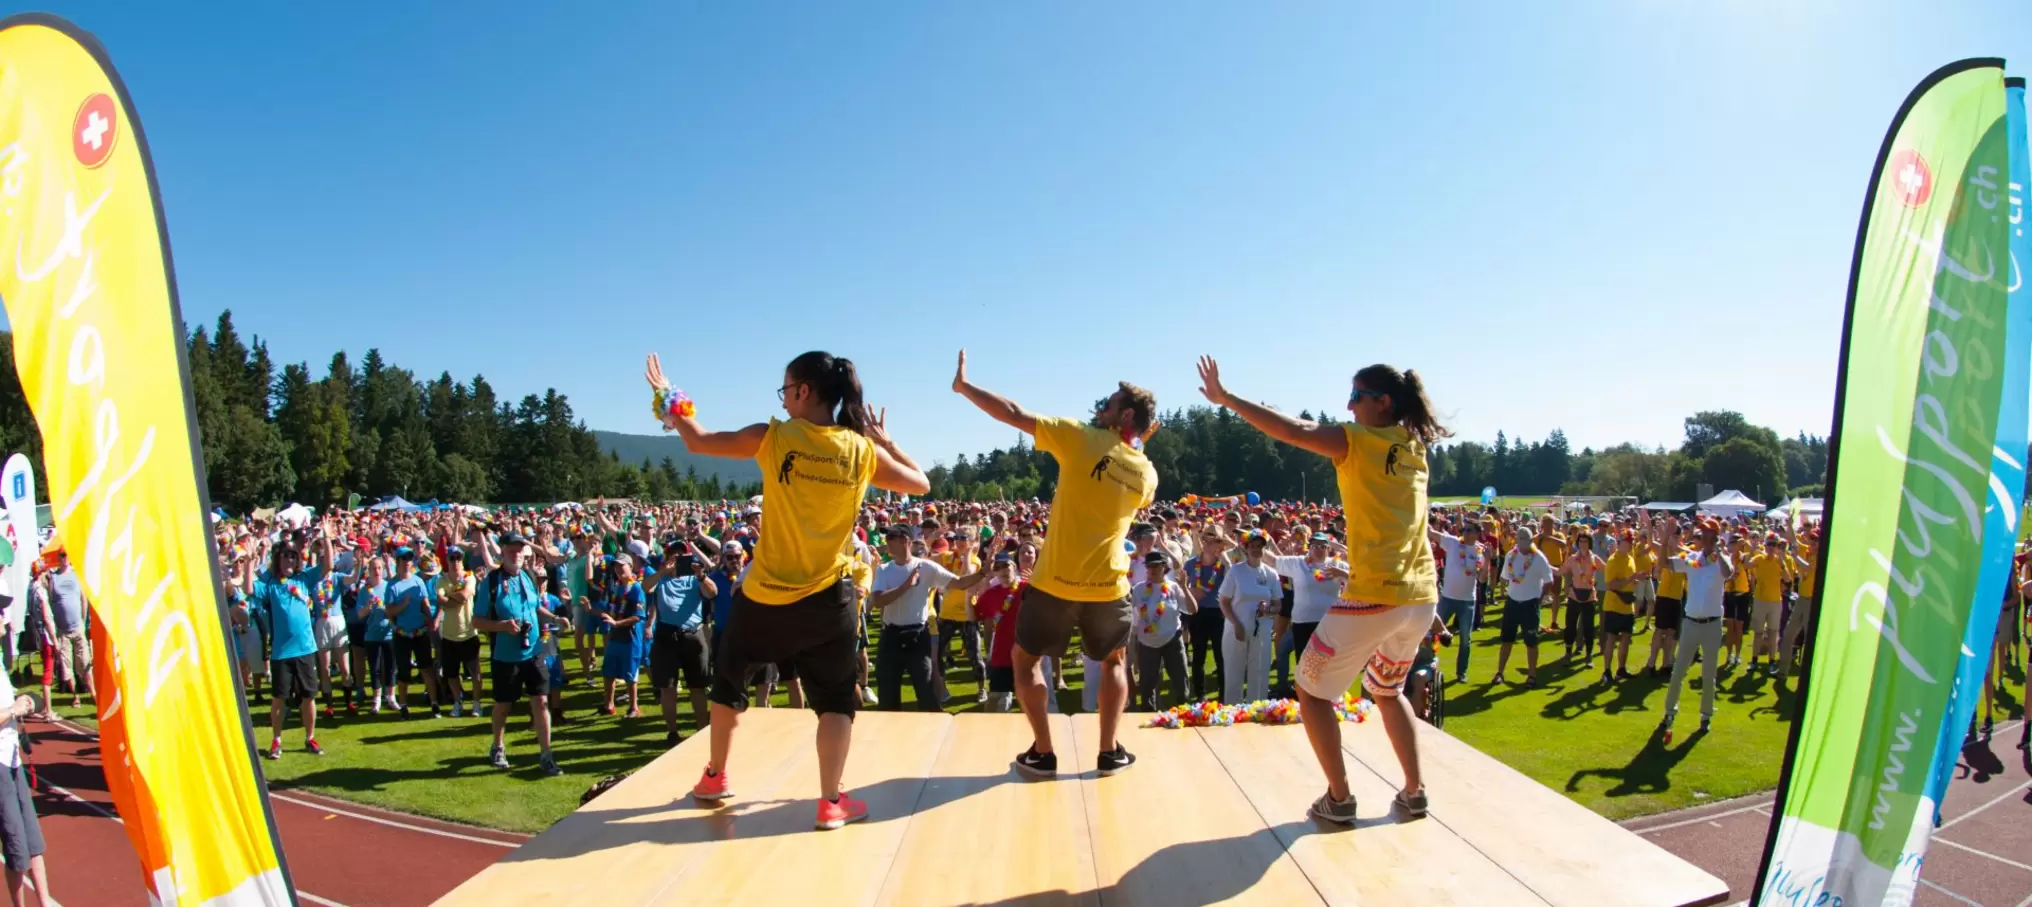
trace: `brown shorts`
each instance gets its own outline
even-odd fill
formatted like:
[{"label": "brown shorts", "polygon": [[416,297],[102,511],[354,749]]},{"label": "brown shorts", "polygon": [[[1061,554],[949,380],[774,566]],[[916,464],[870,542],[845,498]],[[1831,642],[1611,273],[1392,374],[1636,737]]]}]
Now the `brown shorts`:
[{"label": "brown shorts", "polygon": [[1132,631],[1132,609],[1127,598],[1090,602],[1068,601],[1045,593],[1032,585],[1023,589],[1016,629],[1016,644],[1025,651],[1036,656],[1062,657],[1076,628],[1081,633],[1083,653],[1097,661],[1124,647]]}]

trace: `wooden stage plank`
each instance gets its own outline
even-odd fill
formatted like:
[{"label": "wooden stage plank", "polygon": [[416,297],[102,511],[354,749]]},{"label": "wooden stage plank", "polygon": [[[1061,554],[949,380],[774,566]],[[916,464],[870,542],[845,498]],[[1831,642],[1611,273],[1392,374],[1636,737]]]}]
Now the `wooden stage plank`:
[{"label": "wooden stage plank", "polygon": [[[956,716],[885,883],[879,903],[898,905],[971,904],[1013,901],[1028,905],[1068,904],[1098,907],[1092,847],[1080,785],[1067,779],[1042,781],[1026,778],[1013,767],[1013,759],[1033,741],[1027,722],[1000,715],[966,714]],[[1069,718],[1051,714],[1054,740],[1072,756],[1073,733]]]},{"label": "wooden stage plank", "polygon": [[1357,764],[1349,764],[1350,787],[1361,815],[1352,829],[1310,817],[1308,809],[1326,790],[1321,770],[1301,727],[1237,726],[1173,732],[1198,734],[1271,827],[1321,897],[1329,904],[1431,904],[1541,905],[1546,902],[1441,823],[1409,819],[1391,808],[1396,787]]},{"label": "wooden stage plank", "polygon": [[[483,907],[529,902],[578,905],[652,903],[660,891],[710,856],[716,843],[735,832],[734,813],[700,806],[688,796],[710,752],[706,735],[699,733],[650,763],[594,801],[575,812],[441,899],[438,904]],[[807,713],[756,709],[745,716],[734,745],[732,779],[744,800],[785,795],[798,783],[803,796],[812,797],[812,786],[795,768],[814,759],[811,738],[815,720]]]},{"label": "wooden stage plank", "polygon": [[[1430,815],[1517,878],[1541,898],[1560,907],[1687,907],[1719,903],[1729,898],[1728,886],[1722,881],[1451,736],[1422,722],[1413,722],[1418,731],[1421,764],[1431,803]],[[1343,748],[1378,777],[1395,786],[1402,776],[1380,719],[1344,727]]]},{"label": "wooden stage plank", "polygon": [[1217,903],[1299,905],[1324,902],[1197,732],[1137,727],[1140,716],[1126,715],[1119,733],[1122,742],[1139,760],[1130,771],[1103,779],[1095,776],[1094,760],[1100,749],[1098,719],[1089,713],[1073,717],[1079,761],[1060,758],[1060,779],[1076,773],[1084,793],[1096,855],[1095,866],[1103,903],[1160,905]]}]

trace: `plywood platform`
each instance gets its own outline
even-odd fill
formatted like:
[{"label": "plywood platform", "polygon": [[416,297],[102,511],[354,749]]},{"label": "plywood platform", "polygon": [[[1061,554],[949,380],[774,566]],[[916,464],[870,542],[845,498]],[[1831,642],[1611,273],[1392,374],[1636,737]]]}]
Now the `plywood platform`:
[{"label": "plywood platform", "polygon": [[707,757],[704,735],[692,738],[452,892],[440,905],[826,904],[1177,905],[1214,903],[1559,905],[1577,907],[1705,905],[1727,899],[1724,883],[1439,731],[1419,725],[1431,816],[1411,821],[1389,809],[1400,775],[1380,722],[1343,725],[1360,820],[1352,829],[1312,820],[1305,809],[1325,788],[1302,728],[1123,729],[1123,741],[1140,759],[1131,771],[1104,779],[1093,774],[1099,727],[1093,716],[1052,716],[1061,773],[1055,781],[1026,780],[1010,764],[1031,738],[1022,716],[865,713],[858,717],[845,782],[872,809],[869,820],[831,833],[815,831],[816,761],[810,712],[751,709],[736,739],[730,776],[738,796],[718,809],[697,805],[686,795]]}]

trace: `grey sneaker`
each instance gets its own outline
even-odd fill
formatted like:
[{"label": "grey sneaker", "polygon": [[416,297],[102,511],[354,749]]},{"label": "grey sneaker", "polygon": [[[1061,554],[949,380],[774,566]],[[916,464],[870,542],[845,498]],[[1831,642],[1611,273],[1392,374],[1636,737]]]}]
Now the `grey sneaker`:
[{"label": "grey sneaker", "polygon": [[489,760],[490,764],[495,768],[505,770],[511,768],[506,756],[504,747],[494,746],[490,749]]},{"label": "grey sneaker", "polygon": [[562,770],[557,764],[552,753],[546,752],[542,754],[540,761],[540,768],[545,776],[553,777],[563,774]]},{"label": "grey sneaker", "polygon": [[1314,801],[1309,810],[1312,816],[1341,825],[1353,825],[1357,820],[1355,799],[1351,796],[1345,801],[1335,801],[1329,792]]},{"label": "grey sneaker", "polygon": [[1410,816],[1416,818],[1425,817],[1428,812],[1428,798],[1426,793],[1422,788],[1417,793],[1407,793],[1400,791],[1392,801],[1396,807],[1403,810]]}]

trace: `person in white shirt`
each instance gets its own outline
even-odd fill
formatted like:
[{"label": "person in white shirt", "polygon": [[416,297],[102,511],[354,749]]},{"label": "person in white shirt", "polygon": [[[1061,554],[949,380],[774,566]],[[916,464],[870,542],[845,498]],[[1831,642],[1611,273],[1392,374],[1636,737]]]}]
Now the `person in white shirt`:
[{"label": "person in white shirt", "polygon": [[1166,708],[1157,695],[1161,674],[1169,690],[1169,704],[1179,704],[1187,698],[1183,640],[1181,636],[1182,615],[1194,613],[1198,607],[1182,584],[1171,579],[1169,557],[1164,551],[1149,551],[1141,561],[1147,577],[1132,587],[1130,601],[1133,611],[1132,635],[1139,691],[1144,707],[1154,712]]},{"label": "person in white shirt", "polygon": [[1715,707],[1716,680],[1723,628],[1723,592],[1736,567],[1718,546],[1720,528],[1712,519],[1703,519],[1696,530],[1696,550],[1683,557],[1667,557],[1667,553],[1679,551],[1676,522],[1668,522],[1658,556],[1660,566],[1686,575],[1687,588],[1674,665],[1659,730],[1666,745],[1670,745],[1673,735],[1672,727],[1685,678],[1695,653],[1700,653],[1702,676],[1702,695],[1700,733],[1708,732]]},{"label": "person in white shirt", "polygon": [[33,802],[33,788],[22,759],[18,729],[21,721],[39,709],[32,696],[17,694],[7,673],[0,671],[0,700],[6,707],[0,714],[0,856],[4,856],[8,890],[15,905],[48,905],[56,903],[51,899],[44,858],[46,847]]},{"label": "person in white shirt", "polygon": [[1543,552],[1536,547],[1534,534],[1528,526],[1520,526],[1517,531],[1517,544],[1506,556],[1502,572],[1506,587],[1506,602],[1501,626],[1498,668],[1492,682],[1506,681],[1506,669],[1513,645],[1521,636],[1526,648],[1527,669],[1526,686],[1535,688],[1541,618],[1540,610],[1545,588],[1554,578],[1553,568]]},{"label": "person in white shirt", "polygon": [[1244,542],[1244,561],[1229,568],[1220,588],[1219,601],[1227,621],[1227,635],[1223,638],[1224,686],[1222,701],[1231,704],[1243,704],[1267,697],[1273,638],[1273,625],[1281,604],[1282,588],[1278,572],[1264,560],[1267,538],[1259,531],[1250,531]]},{"label": "person in white shirt", "polygon": [[880,611],[883,625],[875,661],[878,709],[901,710],[901,685],[904,674],[909,673],[919,710],[938,711],[941,705],[933,690],[933,637],[926,624],[931,616],[930,595],[936,589],[966,590],[988,576],[986,569],[961,577],[930,560],[918,556],[908,527],[893,524],[885,530],[886,544],[892,560],[874,571],[872,608]]},{"label": "person in white shirt", "polygon": [[1290,579],[1293,592],[1293,604],[1290,622],[1291,652],[1303,654],[1312,635],[1335,601],[1339,599],[1349,570],[1346,562],[1329,556],[1329,548],[1335,540],[1325,532],[1310,533],[1305,555],[1279,555],[1273,559],[1279,576]]},{"label": "person in white shirt", "polygon": [[1444,566],[1441,581],[1438,618],[1452,623],[1458,647],[1455,681],[1462,684],[1466,681],[1472,632],[1475,627],[1475,613],[1478,582],[1486,567],[1486,560],[1480,544],[1482,534],[1480,524],[1470,517],[1463,519],[1458,537],[1435,529],[1432,534],[1432,546],[1444,553]]}]

